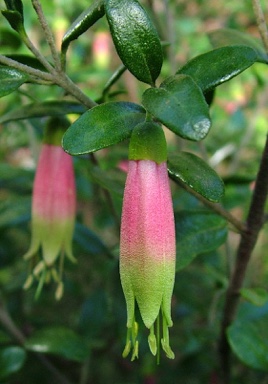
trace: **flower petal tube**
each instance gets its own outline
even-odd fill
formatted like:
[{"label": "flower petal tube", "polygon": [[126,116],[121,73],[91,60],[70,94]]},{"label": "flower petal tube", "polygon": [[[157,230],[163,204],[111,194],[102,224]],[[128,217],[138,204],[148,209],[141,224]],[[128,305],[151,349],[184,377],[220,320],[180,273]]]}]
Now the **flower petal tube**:
[{"label": "flower petal tube", "polygon": [[[76,200],[76,191],[72,157],[63,151],[62,146],[48,143],[43,143],[42,145],[34,181],[32,203],[32,238],[30,247],[28,251],[24,256],[25,259],[31,259],[37,255],[39,248],[41,248],[42,254],[42,259],[38,262],[33,270],[34,277],[39,278],[43,276],[48,280],[48,275],[52,270],[52,276],[58,283],[58,293],[56,290],[56,297],[61,298],[63,287],[61,279],[62,269],[58,275],[54,266],[59,256],[61,260],[65,254],[71,261],[75,262],[72,252],[72,240],[75,220]],[[30,275],[29,283],[34,278]],[[26,280],[26,287],[29,285]]]},{"label": "flower petal tube", "polygon": [[[168,327],[172,326],[171,311],[171,301],[175,276],[175,228],[172,201],[168,177],[166,161],[159,162],[149,159],[129,160],[128,172],[124,195],[121,226],[120,255],[120,273],[122,286],[127,305],[127,326],[128,330],[126,346],[122,356],[126,356],[133,346],[132,360],[138,357],[138,345],[137,336],[138,328],[135,318],[135,305],[138,305],[143,322],[150,331],[148,342],[152,353],[159,356],[159,332],[157,331],[155,337],[155,322],[159,326],[159,316],[161,312],[163,325],[161,344],[169,359],[175,357],[169,345]],[[139,131],[146,129],[150,135],[154,136],[153,123],[145,123],[145,127],[139,127]],[[151,151],[143,151],[141,156],[155,158]],[[149,143],[142,139],[142,143]],[[158,126],[157,130],[162,129]],[[145,152],[150,154],[146,156]]]}]

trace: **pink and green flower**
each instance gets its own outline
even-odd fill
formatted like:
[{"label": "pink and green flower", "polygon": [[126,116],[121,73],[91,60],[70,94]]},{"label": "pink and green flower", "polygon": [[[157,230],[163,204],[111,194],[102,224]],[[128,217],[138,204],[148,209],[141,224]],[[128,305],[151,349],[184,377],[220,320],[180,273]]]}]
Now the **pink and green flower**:
[{"label": "pink and green flower", "polygon": [[137,302],[143,323],[150,331],[148,339],[150,350],[154,355],[159,354],[160,339],[159,334],[159,321],[162,316],[162,336],[161,341],[162,347],[168,357],[173,359],[174,355],[169,345],[169,338],[168,327],[172,326],[171,311],[171,301],[175,276],[175,231],[173,209],[166,162],[166,144],[163,131],[159,126],[153,123],[144,123],[137,127],[133,132],[130,144],[128,171],[124,195],[122,214],[120,250],[120,273],[122,286],[127,305],[127,340],[123,356],[127,356],[133,347],[132,359],[138,358],[138,342],[137,338],[138,326],[135,317],[135,307]]},{"label": "pink and green flower", "polygon": [[[76,262],[72,252],[72,241],[75,221],[76,199],[75,179],[74,174],[72,157],[66,153],[58,143],[60,137],[57,131],[57,127],[54,127],[55,133],[51,138],[51,133],[46,135],[45,141],[42,145],[34,181],[32,203],[32,236],[30,248],[24,256],[26,260],[34,258],[38,260],[35,264],[33,271],[26,282],[26,287],[30,285],[35,276],[43,283],[52,277],[58,282],[58,288],[56,292],[56,297],[60,298],[63,290],[62,277],[62,268],[63,258],[65,254],[72,262]],[[59,257],[59,274],[54,265]],[[39,249],[41,252],[41,261],[38,257]]]}]

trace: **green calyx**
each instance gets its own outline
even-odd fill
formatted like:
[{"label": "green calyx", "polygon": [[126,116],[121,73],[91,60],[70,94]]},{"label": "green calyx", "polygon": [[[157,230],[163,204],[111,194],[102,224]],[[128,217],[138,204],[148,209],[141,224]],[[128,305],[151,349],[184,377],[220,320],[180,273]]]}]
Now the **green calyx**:
[{"label": "green calyx", "polygon": [[163,130],[159,124],[152,122],[144,122],[137,125],[133,130],[130,141],[129,150],[129,160],[151,160],[159,164],[167,160],[167,148],[165,136]]},{"label": "green calyx", "polygon": [[50,119],[49,119],[45,129],[43,142],[46,144],[50,145],[61,146],[62,139],[63,135],[67,129],[70,125],[70,124],[67,118],[63,117],[54,117]]}]

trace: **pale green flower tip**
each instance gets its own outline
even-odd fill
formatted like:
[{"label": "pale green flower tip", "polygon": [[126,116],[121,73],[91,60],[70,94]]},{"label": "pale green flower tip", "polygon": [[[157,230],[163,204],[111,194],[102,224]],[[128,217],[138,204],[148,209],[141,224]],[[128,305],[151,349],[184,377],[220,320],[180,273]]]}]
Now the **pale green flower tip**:
[{"label": "pale green flower tip", "polygon": [[63,282],[59,282],[59,283],[56,290],[55,294],[55,298],[58,302],[62,297],[64,292],[64,286]]},{"label": "pale green flower tip", "polygon": [[77,259],[73,256],[72,247],[72,243],[71,243],[67,245],[66,245],[64,250],[67,257],[72,263],[77,263]]},{"label": "pale green flower tip", "polygon": [[39,245],[36,241],[36,244],[31,245],[28,251],[23,255],[23,259],[26,260],[28,260],[32,258],[36,254],[38,250]]},{"label": "pale green flower tip", "polygon": [[133,322],[132,331],[132,338],[135,340],[136,339],[138,335],[138,331],[139,327],[137,322],[135,321]]},{"label": "pale green flower tip", "polygon": [[122,357],[125,358],[129,355],[131,348],[131,342],[132,341],[128,340],[122,354]]},{"label": "pale green flower tip", "polygon": [[170,347],[169,343],[165,342],[167,341],[163,339],[161,339],[161,344],[163,349],[166,354],[166,355],[169,359],[173,359],[175,358],[175,354],[174,353]]},{"label": "pale green flower tip", "polygon": [[131,360],[132,361],[134,361],[137,357],[138,359],[138,351],[139,345],[138,341],[135,341],[135,345],[134,346],[132,355]]},{"label": "pale green flower tip", "polygon": [[41,261],[37,264],[33,270],[33,275],[36,277],[38,277],[41,273],[46,267],[45,263],[43,260]]},{"label": "pale green flower tip", "polygon": [[148,342],[151,353],[155,356],[157,352],[157,343],[156,338],[154,334],[150,334],[148,338]]},{"label": "pale green flower tip", "polygon": [[33,276],[32,274],[28,276],[23,286],[23,289],[26,290],[30,288],[33,282]]}]

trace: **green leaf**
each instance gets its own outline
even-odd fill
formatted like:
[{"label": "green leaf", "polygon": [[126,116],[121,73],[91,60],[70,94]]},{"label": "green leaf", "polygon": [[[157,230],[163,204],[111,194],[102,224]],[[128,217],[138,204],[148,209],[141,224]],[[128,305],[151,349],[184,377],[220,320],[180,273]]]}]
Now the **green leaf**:
[{"label": "green leaf", "polygon": [[23,18],[23,4],[21,0],[4,0],[6,5],[7,9],[19,12]]},{"label": "green leaf", "polygon": [[105,0],[105,10],[111,33],[117,52],[123,63],[136,78],[141,81],[149,84],[153,84],[159,75],[162,66],[163,58],[161,43],[156,30],[152,22],[146,12],[142,7],[137,0]]},{"label": "green leaf", "polygon": [[227,81],[236,76],[252,65],[257,61],[257,56],[255,50],[246,46],[237,45],[235,46],[222,47],[198,56],[191,60],[177,71],[177,74],[185,74],[191,76],[202,90],[204,93]]},{"label": "green leaf", "polygon": [[11,347],[7,347],[0,350],[0,378],[1,380],[5,379],[10,375],[17,372],[21,369],[25,362],[26,358],[26,352],[21,347],[13,346],[9,346]]},{"label": "green leaf", "polygon": [[266,289],[259,287],[255,287],[257,288],[242,288],[240,291],[241,296],[246,300],[253,304],[257,306],[263,306],[268,300],[268,293]]},{"label": "green leaf", "polygon": [[2,97],[11,93],[18,89],[20,86],[28,80],[28,75],[16,69],[10,67],[4,66],[0,66],[0,97]]},{"label": "green leaf", "polygon": [[110,102],[108,103],[104,103],[89,110],[85,113],[71,125],[63,137],[63,144],[64,150],[72,155],[76,155],[94,152],[100,149],[110,146],[130,137],[133,128],[138,124],[144,121],[146,116],[143,108],[136,104],[128,102]]},{"label": "green leaf", "polygon": [[255,369],[259,369],[261,370],[268,371],[268,329],[267,325],[268,321],[268,316],[267,315],[257,319],[253,319],[241,321],[238,320],[228,328],[227,333],[228,340],[230,344],[233,351],[243,363]]},{"label": "green leaf", "polygon": [[183,210],[175,213],[177,248],[177,256],[176,269],[180,270],[184,268],[193,261],[194,258],[201,254],[216,250],[219,246],[225,242],[227,234],[226,222],[219,216],[209,211],[201,210],[191,211]]},{"label": "green leaf", "polygon": [[212,31],[207,34],[213,47],[218,48],[223,46],[238,45],[245,45],[254,49],[257,55],[257,61],[261,62],[266,63],[268,62],[268,56],[263,45],[261,40],[247,34],[243,32],[236,30],[227,28],[223,28],[218,30]]},{"label": "green leaf", "polygon": [[28,350],[41,353],[49,353],[57,355],[62,357],[66,359],[81,362],[86,359],[89,353],[89,349],[85,342],[84,342],[83,338],[70,329],[63,327],[53,327],[49,328],[46,328],[36,331],[30,338],[26,340],[25,344],[25,348]]},{"label": "green leaf", "polygon": [[71,25],[68,29],[63,37],[62,42],[62,52],[66,52],[71,41],[76,39],[82,34],[86,31],[98,20],[105,15],[104,8],[104,0],[96,0],[93,4],[82,13]]},{"label": "green leaf", "polygon": [[23,22],[23,16],[17,11],[7,10],[3,10],[1,11],[3,15],[7,20],[12,28],[17,32],[22,35],[25,35],[25,32]]},{"label": "green leaf", "polygon": [[182,75],[170,76],[165,82],[162,83],[160,88],[151,88],[146,90],[143,95],[143,104],[150,113],[162,123],[176,134],[186,139],[191,140],[198,141],[204,138],[209,131],[211,125],[208,106],[201,90],[192,79],[190,76]]},{"label": "green leaf", "polygon": [[213,202],[219,202],[222,197],[224,193],[224,185],[222,180],[212,168],[204,161],[202,159],[191,153],[185,152],[181,152],[177,154],[172,154],[168,159],[168,170],[170,175],[172,179],[178,179],[200,194],[207,199]]},{"label": "green leaf", "polygon": [[41,103],[33,103],[25,105],[22,107],[11,111],[1,116],[0,117],[0,124],[6,123],[10,121],[26,119],[39,117],[50,116],[56,116],[70,114],[81,114],[85,112],[86,108],[79,103],[71,101],[61,101],[49,101]]},{"label": "green leaf", "polygon": [[12,30],[5,28],[1,28],[0,31],[0,44],[1,48],[7,47],[8,49],[17,50],[21,45],[21,40],[18,35],[17,33],[16,33]]}]

